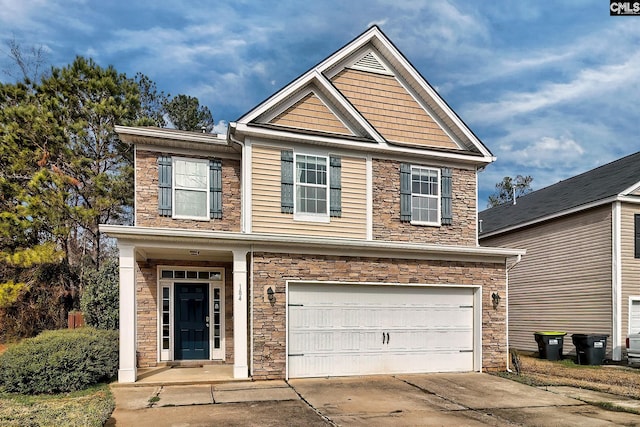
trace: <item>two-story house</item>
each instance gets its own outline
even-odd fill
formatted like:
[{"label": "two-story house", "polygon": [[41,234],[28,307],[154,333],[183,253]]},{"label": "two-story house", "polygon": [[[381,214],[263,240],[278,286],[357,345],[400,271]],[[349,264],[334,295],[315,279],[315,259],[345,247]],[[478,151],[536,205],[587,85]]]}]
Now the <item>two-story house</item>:
[{"label": "two-story house", "polygon": [[277,378],[423,372],[499,370],[508,366],[506,319],[507,270],[525,251],[478,246],[477,230],[477,172],[495,159],[492,154],[390,41],[375,25],[230,125],[226,136],[153,128],[117,127],[121,139],[135,146],[135,226],[103,225],[102,231],[117,239],[120,255],[120,382],[134,382],[139,368],[188,360],[232,364],[235,378]]},{"label": "two-story house", "polygon": [[[618,362],[625,357],[625,341],[628,334],[640,332],[640,151],[518,198],[515,204],[507,203],[479,212],[481,227],[479,238],[482,245],[505,245],[526,250],[528,255],[510,273],[509,314],[509,334],[511,347],[529,351],[538,349],[533,332],[545,330],[608,335],[606,357]],[[565,353],[575,353],[574,347],[565,342]]]}]

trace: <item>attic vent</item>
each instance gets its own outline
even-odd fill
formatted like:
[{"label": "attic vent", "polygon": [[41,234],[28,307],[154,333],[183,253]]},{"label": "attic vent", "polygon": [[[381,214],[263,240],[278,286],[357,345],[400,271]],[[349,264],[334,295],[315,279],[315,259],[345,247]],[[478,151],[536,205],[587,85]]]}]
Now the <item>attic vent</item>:
[{"label": "attic vent", "polygon": [[386,74],[390,74],[390,72],[370,50],[361,58],[352,65],[352,68],[359,69],[359,70],[373,72]]}]

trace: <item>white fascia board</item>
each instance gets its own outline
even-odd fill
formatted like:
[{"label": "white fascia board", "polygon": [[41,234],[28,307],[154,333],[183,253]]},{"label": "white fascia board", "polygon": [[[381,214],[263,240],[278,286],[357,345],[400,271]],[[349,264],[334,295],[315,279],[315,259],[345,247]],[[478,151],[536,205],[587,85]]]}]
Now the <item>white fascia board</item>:
[{"label": "white fascia board", "polygon": [[315,67],[323,74],[327,69],[331,68],[370,42],[372,39],[376,38],[384,37],[378,27],[373,26],[341,49],[330,56]]},{"label": "white fascia board", "polygon": [[425,148],[416,148],[383,144],[379,144],[374,142],[363,142],[346,139],[337,135],[335,137],[313,134],[312,135],[306,134],[295,133],[288,131],[249,126],[249,125],[238,123],[235,126],[236,132],[246,136],[269,139],[275,139],[279,141],[299,142],[314,145],[329,146],[349,149],[362,150],[371,153],[382,153],[390,155],[405,156],[412,156],[412,158],[439,159],[452,161],[467,164],[482,165],[486,165],[494,161],[494,157],[476,156],[463,153],[458,154],[450,151],[446,151],[429,150]]},{"label": "white fascia board", "polygon": [[134,136],[153,139],[158,139],[184,141],[219,145],[223,146],[228,145],[226,136],[222,134],[213,134],[188,131],[183,131],[172,129],[167,129],[152,127],[132,127],[115,125],[115,130],[123,141],[127,142],[129,136]]},{"label": "white fascia board", "polygon": [[[378,142],[385,143],[384,139],[345,98],[325,77],[316,70],[312,70],[286,88],[269,101],[269,104],[264,104],[260,109],[255,111],[255,117],[251,117],[245,122],[247,123],[258,118],[271,109],[277,107],[279,103],[283,105],[275,110],[265,117],[265,121],[269,121],[280,113],[299,101],[302,97],[311,92],[320,98],[322,102],[326,104],[324,97],[328,98],[329,103],[337,105],[343,111],[336,113],[331,106],[327,106],[349,130],[353,132],[356,137],[359,133],[363,132]],[[352,129],[355,123],[361,130]],[[346,113],[347,117],[342,117]],[[246,121],[242,119],[242,124]],[[308,86],[309,90],[305,91]]]},{"label": "white fascia board", "polygon": [[385,140],[378,132],[360,113],[333,85],[330,81],[320,73],[316,71],[316,79],[320,87],[333,97],[333,98],[343,109],[347,111],[351,119],[364,129],[366,133],[376,141],[376,142],[386,144]]},{"label": "white fascia board", "polygon": [[[614,196],[587,204],[579,206],[542,217],[526,222],[496,230],[492,232],[480,235],[480,240],[481,239],[505,233],[533,225],[553,219],[559,218],[568,215],[600,206],[612,203],[619,200],[624,201],[618,196]],[[637,203],[640,201],[634,201]]]},{"label": "white fascia board", "polygon": [[298,91],[302,89],[307,85],[311,83],[314,78],[314,69],[312,69],[307,72],[279,91],[275,93],[253,109],[236,121],[238,124],[243,123],[249,123],[284,101],[288,98],[292,96]]},{"label": "white fascia board", "polygon": [[460,257],[487,260],[491,259],[495,262],[504,262],[505,258],[517,257],[525,254],[526,250],[493,247],[438,245],[383,241],[369,241],[365,240],[268,234],[242,233],[209,231],[146,227],[136,227],[101,224],[100,231],[107,234],[111,237],[142,247],[153,242],[164,242],[201,244],[211,246],[212,240],[232,248],[251,246],[263,250],[290,250],[294,247],[299,253],[303,248],[313,253],[339,249],[349,255],[356,251],[374,256],[396,257],[400,254],[413,254],[421,258],[437,256],[442,259],[449,259],[453,257]]},{"label": "white fascia board", "polygon": [[616,200],[627,203],[636,204],[640,204],[640,196],[636,196],[620,195],[622,196],[618,196]]},{"label": "white fascia board", "polygon": [[424,79],[418,72],[384,35],[378,33],[372,42],[377,49],[393,57],[400,64],[412,81],[426,93],[452,122],[485,157],[494,157],[484,145],[440,96]]},{"label": "white fascia board", "polygon": [[629,195],[629,194],[634,192],[640,188],[640,182],[638,182],[636,183],[624,190],[619,194],[623,195]]}]

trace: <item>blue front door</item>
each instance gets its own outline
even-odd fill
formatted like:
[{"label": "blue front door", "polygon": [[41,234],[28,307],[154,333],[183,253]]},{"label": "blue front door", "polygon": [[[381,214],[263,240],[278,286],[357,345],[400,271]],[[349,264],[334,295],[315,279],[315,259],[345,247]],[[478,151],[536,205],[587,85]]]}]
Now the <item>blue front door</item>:
[{"label": "blue front door", "polygon": [[178,360],[204,360],[209,359],[209,291],[208,284],[175,283],[175,334],[176,340],[175,353],[174,357]]}]

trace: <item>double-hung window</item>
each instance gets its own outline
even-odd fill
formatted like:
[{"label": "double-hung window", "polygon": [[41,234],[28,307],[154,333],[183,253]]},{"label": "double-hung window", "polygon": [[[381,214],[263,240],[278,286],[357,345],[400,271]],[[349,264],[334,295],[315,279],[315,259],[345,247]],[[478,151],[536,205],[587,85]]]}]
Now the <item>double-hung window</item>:
[{"label": "double-hung window", "polygon": [[160,216],[196,220],[222,219],[222,161],[218,159],[198,159],[160,155],[157,160],[158,166],[158,212]]},{"label": "double-hung window", "polygon": [[202,159],[173,158],[174,185],[173,192],[174,201],[173,205],[174,209],[173,216],[177,218],[202,219],[204,220],[209,219],[209,161]]},{"label": "double-hung window", "polygon": [[295,200],[296,204],[295,209],[296,214],[323,217],[328,217],[328,158],[320,156],[296,154],[295,159],[295,191],[296,195]]},{"label": "double-hung window", "polygon": [[411,221],[423,224],[436,225],[440,225],[440,170],[438,169],[415,166],[411,166]]},{"label": "double-hung window", "polygon": [[341,179],[341,168],[342,162],[340,157],[327,155],[303,153],[295,153],[291,150],[282,150],[281,155],[281,213],[294,214],[294,220],[318,222],[330,222],[330,217],[342,217],[341,201],[342,197]]}]

